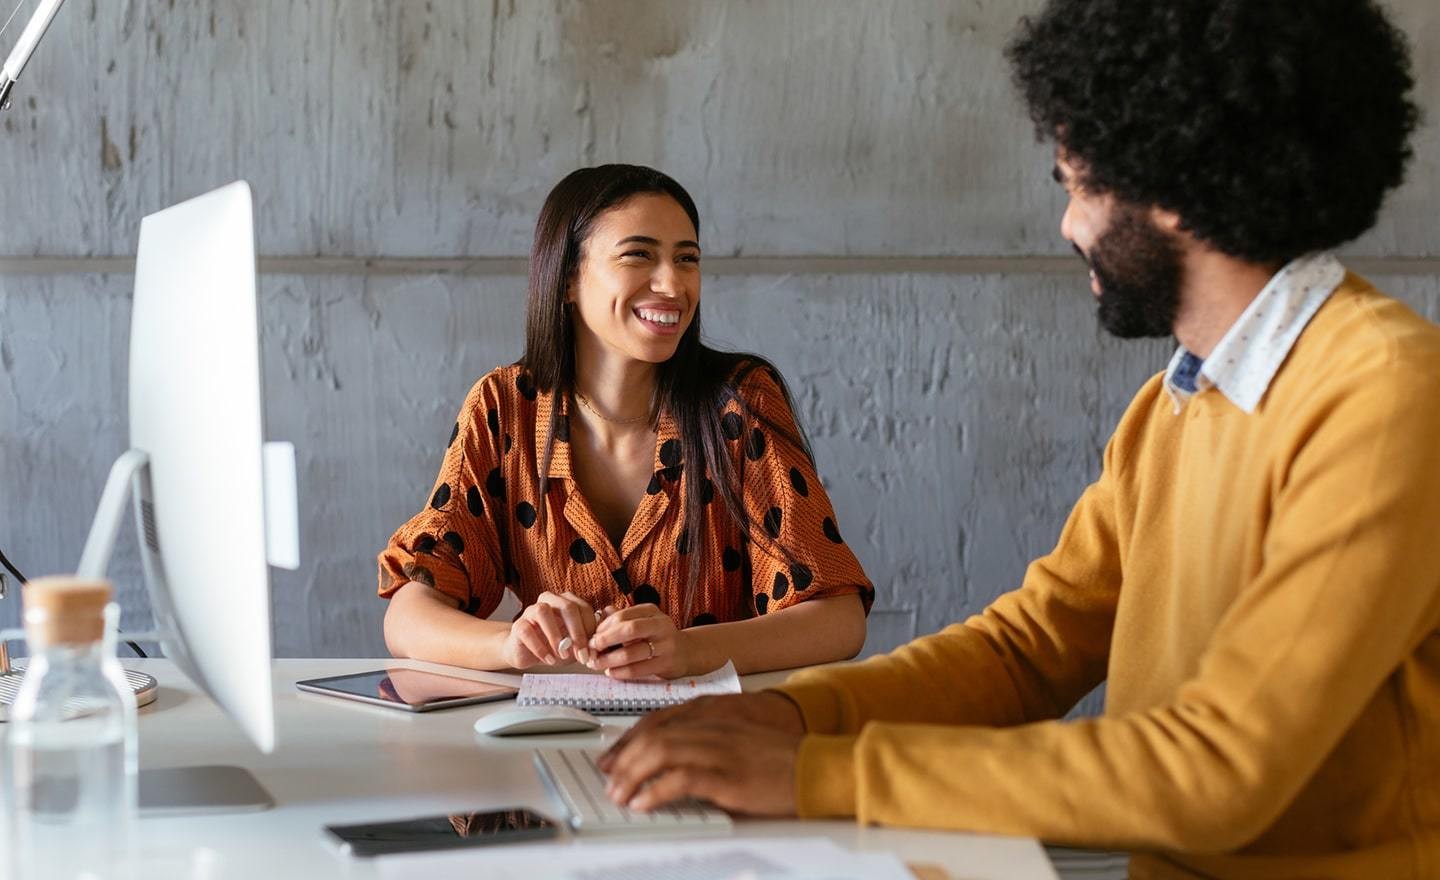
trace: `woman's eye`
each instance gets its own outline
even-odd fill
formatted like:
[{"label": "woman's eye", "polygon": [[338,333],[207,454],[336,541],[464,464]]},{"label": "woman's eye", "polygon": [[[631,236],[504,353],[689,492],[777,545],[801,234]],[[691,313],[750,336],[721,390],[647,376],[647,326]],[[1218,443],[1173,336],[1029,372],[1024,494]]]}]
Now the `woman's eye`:
[{"label": "woman's eye", "polygon": [[645,259],[649,257],[649,252],[642,250],[635,250],[622,253],[622,258],[634,258]]},{"label": "woman's eye", "polygon": [[698,264],[700,261],[700,255],[696,254],[685,254],[679,256],[677,259],[681,262],[685,262]]}]

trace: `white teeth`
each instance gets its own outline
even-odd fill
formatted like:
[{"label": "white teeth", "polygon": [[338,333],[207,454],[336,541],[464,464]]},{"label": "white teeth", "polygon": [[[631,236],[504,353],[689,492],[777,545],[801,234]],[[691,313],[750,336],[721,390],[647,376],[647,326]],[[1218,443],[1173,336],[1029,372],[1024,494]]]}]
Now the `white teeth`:
[{"label": "white teeth", "polygon": [[674,325],[678,323],[680,313],[667,310],[652,310],[651,309],[636,309],[636,314],[643,319],[655,323],[665,325]]}]

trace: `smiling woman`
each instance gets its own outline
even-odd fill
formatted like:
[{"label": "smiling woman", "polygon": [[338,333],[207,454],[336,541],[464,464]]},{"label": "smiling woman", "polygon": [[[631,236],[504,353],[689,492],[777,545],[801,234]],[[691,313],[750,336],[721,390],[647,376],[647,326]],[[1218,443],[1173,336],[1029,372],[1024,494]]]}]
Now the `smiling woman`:
[{"label": "smiling woman", "polygon": [[[380,595],[391,600],[384,625],[387,643],[394,654],[478,668],[521,668],[579,662],[617,678],[673,677],[710,671],[732,659],[740,673],[826,662],[853,656],[862,645],[873,589],[839,531],[782,378],[758,356],[718,352],[700,342],[701,254],[698,211],[686,190],[653,168],[611,164],[575,171],[553,189],[540,213],[531,254],[525,354],[517,364],[494,370],[475,384],[459,413],[429,505],[398,530],[380,557]],[[514,620],[490,620],[508,588],[524,608]]]}]

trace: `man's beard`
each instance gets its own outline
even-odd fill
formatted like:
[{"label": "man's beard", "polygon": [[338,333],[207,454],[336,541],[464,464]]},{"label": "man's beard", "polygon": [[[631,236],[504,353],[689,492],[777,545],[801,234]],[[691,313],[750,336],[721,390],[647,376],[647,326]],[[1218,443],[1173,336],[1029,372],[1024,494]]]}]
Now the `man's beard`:
[{"label": "man's beard", "polygon": [[1127,206],[1119,208],[1109,226],[1092,248],[1088,257],[1082,251],[1100,286],[1098,318],[1103,329],[1120,338],[1168,337],[1172,335],[1179,308],[1182,271],[1180,252],[1174,240],[1152,222],[1145,209]]}]

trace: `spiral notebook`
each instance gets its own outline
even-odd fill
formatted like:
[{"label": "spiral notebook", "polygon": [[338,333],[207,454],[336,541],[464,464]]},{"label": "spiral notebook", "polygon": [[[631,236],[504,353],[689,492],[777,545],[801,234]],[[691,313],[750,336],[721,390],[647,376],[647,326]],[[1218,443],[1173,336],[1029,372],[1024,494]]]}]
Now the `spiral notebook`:
[{"label": "spiral notebook", "polygon": [[636,714],[676,705],[701,696],[741,693],[741,686],[733,663],[727,661],[723,667],[705,675],[654,682],[634,682],[618,681],[600,674],[524,674],[517,702],[518,706],[561,705],[584,709],[596,714]]}]

